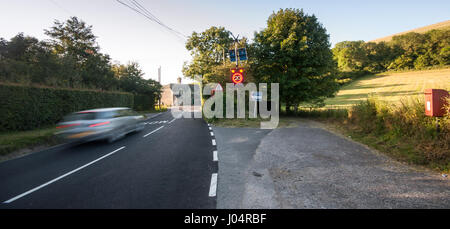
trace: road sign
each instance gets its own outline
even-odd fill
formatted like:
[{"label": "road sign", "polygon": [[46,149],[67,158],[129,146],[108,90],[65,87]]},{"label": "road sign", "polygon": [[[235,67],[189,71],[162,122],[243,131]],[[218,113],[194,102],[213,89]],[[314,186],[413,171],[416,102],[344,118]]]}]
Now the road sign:
[{"label": "road sign", "polygon": [[214,91],[223,91],[223,88],[220,83],[218,85],[217,83],[216,89],[215,87]]},{"label": "road sign", "polygon": [[231,79],[234,84],[239,84],[244,82],[244,78],[245,70],[242,68],[234,68],[236,69],[231,69]]},{"label": "road sign", "polygon": [[262,101],[263,97],[263,93],[261,92],[254,91],[251,93],[251,97],[252,101],[256,101],[258,102]]},{"label": "road sign", "polygon": [[212,88],[211,95],[214,96],[215,94],[215,92],[219,91],[223,91],[223,88],[220,83],[213,89]]},{"label": "road sign", "polygon": [[237,61],[236,60],[236,54],[235,50],[229,50],[230,61],[233,62]]},{"label": "road sign", "polygon": [[246,48],[242,48],[238,50],[239,57],[240,61],[245,61],[249,58],[247,58],[247,53]]}]

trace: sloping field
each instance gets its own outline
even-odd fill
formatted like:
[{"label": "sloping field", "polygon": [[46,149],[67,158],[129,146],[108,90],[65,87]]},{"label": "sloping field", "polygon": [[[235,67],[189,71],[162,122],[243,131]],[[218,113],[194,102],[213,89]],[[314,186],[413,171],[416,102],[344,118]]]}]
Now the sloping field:
[{"label": "sloping field", "polygon": [[450,67],[449,69],[445,69],[421,71],[415,71],[400,73],[382,73],[377,75],[367,76],[353,82],[343,87],[339,92],[336,97],[326,100],[327,107],[342,106],[351,106],[358,103],[363,100],[367,99],[369,96],[374,96],[381,100],[395,103],[400,101],[401,99],[413,96],[422,96],[424,91],[427,88],[442,89],[450,90]]},{"label": "sloping field", "polygon": [[446,21],[430,25],[407,31],[399,33],[389,36],[370,41],[373,42],[379,42],[383,41],[387,42],[391,41],[393,36],[395,36],[405,34],[411,32],[421,33],[425,33],[431,30],[436,29],[441,30],[445,30],[450,29],[450,20],[448,20]]}]

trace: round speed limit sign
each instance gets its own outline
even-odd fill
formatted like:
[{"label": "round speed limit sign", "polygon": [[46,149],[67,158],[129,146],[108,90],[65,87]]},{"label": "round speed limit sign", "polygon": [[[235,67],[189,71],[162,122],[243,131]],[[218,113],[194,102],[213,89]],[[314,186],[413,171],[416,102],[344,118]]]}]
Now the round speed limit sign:
[{"label": "round speed limit sign", "polygon": [[234,74],[233,73],[232,79],[233,83],[238,84],[242,83],[244,80],[244,78],[242,74],[238,72]]}]

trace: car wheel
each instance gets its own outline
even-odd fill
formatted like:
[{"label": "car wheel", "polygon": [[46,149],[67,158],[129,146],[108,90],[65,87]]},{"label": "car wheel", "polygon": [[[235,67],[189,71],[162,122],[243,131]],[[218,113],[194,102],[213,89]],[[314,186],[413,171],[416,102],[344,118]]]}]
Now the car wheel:
[{"label": "car wheel", "polygon": [[124,136],[124,134],[123,133],[119,133],[115,132],[117,133],[112,133],[111,136],[109,136],[108,140],[107,138],[108,143],[112,143],[118,140]]},{"label": "car wheel", "polygon": [[112,143],[118,140],[117,134],[113,134],[107,138],[108,143]]}]

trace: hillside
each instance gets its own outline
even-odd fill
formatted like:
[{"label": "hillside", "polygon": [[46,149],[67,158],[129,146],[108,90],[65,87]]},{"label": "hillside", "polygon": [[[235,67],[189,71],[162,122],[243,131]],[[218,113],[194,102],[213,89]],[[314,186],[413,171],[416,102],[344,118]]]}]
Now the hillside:
[{"label": "hillside", "polygon": [[345,86],[341,89],[335,98],[332,98],[325,101],[328,107],[339,106],[350,106],[356,104],[372,95],[384,101],[394,102],[398,102],[403,98],[414,96],[419,96],[423,95],[424,89],[429,88],[443,89],[450,90],[450,68],[447,69],[419,71],[415,71],[399,73],[382,73],[375,75],[364,77]]},{"label": "hillside", "polygon": [[438,29],[443,30],[450,29],[450,20],[448,20],[442,22],[426,26],[403,32],[392,35],[385,37],[377,39],[370,41],[371,42],[379,42],[383,41],[387,42],[393,39],[391,38],[398,35],[400,35],[405,34],[411,32],[422,33],[426,33],[426,32],[434,29]]}]

